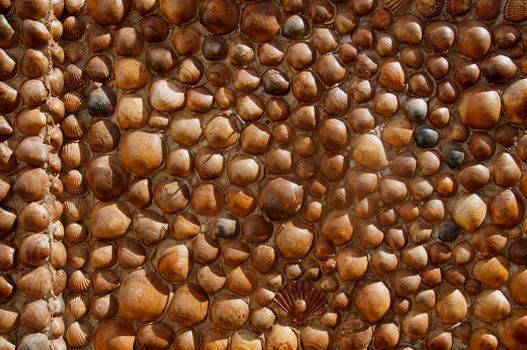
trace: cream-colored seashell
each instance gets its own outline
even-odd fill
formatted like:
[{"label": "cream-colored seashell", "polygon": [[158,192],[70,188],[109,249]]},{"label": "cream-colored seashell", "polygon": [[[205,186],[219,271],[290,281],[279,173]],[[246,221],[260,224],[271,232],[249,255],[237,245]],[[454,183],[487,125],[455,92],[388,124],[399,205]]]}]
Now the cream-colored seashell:
[{"label": "cream-colored seashell", "polygon": [[154,109],[163,112],[175,112],[185,107],[185,90],[172,81],[166,79],[162,79],[154,82],[149,88],[148,92],[150,105]]},{"label": "cream-colored seashell", "polygon": [[473,232],[481,225],[485,218],[487,213],[487,204],[476,194],[471,194],[459,198],[454,204],[452,211],[452,216],[455,222],[466,231]]},{"label": "cream-colored seashell", "polygon": [[360,136],[357,141],[353,149],[352,154],[353,158],[361,165],[369,169],[378,171],[383,169],[388,166],[388,161],[385,152],[384,147],[381,141],[377,136],[369,134],[365,134]]},{"label": "cream-colored seashell", "polygon": [[440,320],[444,324],[454,324],[463,320],[468,312],[468,307],[467,302],[465,298],[461,292],[457,289],[446,292],[440,297],[436,305],[435,309]]},{"label": "cream-colored seashell", "polygon": [[374,282],[361,287],[357,290],[355,290],[355,296],[354,301],[356,307],[367,320],[371,323],[375,323],[384,316],[389,309],[391,303],[390,292],[383,282]]},{"label": "cream-colored seashell", "polygon": [[506,296],[499,290],[486,290],[479,294],[474,304],[473,311],[475,317],[485,322],[492,323],[498,322],[508,316],[511,310],[511,306]]},{"label": "cream-colored seashell", "polygon": [[83,317],[89,309],[90,297],[86,295],[69,295],[66,301],[66,308],[68,313],[75,319],[79,319]]},{"label": "cream-colored seashell", "polygon": [[82,293],[88,290],[91,285],[91,281],[88,275],[84,272],[80,270],[75,270],[69,275],[67,285],[69,290],[75,293]]},{"label": "cream-colored seashell", "polygon": [[69,221],[77,222],[80,221],[86,217],[90,210],[90,206],[87,198],[83,197],[75,196],[67,198],[63,201],[64,215]]}]

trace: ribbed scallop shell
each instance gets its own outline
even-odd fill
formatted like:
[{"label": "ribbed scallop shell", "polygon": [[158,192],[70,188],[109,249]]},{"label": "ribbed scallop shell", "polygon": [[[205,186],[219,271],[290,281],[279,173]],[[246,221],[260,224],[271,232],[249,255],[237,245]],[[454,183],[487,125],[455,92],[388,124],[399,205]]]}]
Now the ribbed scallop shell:
[{"label": "ribbed scallop shell", "polygon": [[76,168],[79,167],[87,162],[90,156],[89,150],[84,144],[76,142],[71,142],[63,145],[61,149],[60,154],[61,158],[65,164],[72,168]]},{"label": "ribbed scallop shell", "polygon": [[69,314],[75,319],[79,319],[85,315],[89,308],[90,297],[83,295],[69,295],[66,301],[66,307]]},{"label": "ribbed scallop shell", "polygon": [[270,305],[271,309],[280,317],[288,320],[298,325],[303,325],[319,316],[325,311],[327,302],[323,291],[315,288],[307,282],[303,281],[293,282],[285,286],[278,292]]},{"label": "ribbed scallop shell", "polygon": [[417,11],[422,15],[426,17],[434,17],[438,15],[442,12],[445,2],[445,0],[417,0]]},{"label": "ribbed scallop shell", "polygon": [[86,96],[83,91],[68,91],[63,94],[61,98],[64,104],[65,109],[67,113],[75,113],[86,108]]},{"label": "ribbed scallop shell", "polygon": [[86,53],[86,49],[84,45],[79,42],[67,42],[63,47],[66,60],[67,60],[71,63],[75,63],[81,60],[85,57]]},{"label": "ribbed scallop shell", "polygon": [[384,5],[391,12],[396,15],[404,13],[410,6],[411,5],[413,1],[411,0],[385,0]]},{"label": "ribbed scallop shell", "polygon": [[62,22],[63,28],[63,33],[62,37],[66,40],[75,41],[79,39],[83,36],[87,26],[85,21],[75,16],[69,16]]},{"label": "ribbed scallop shell", "polygon": [[65,234],[64,236],[67,242],[72,243],[79,243],[85,241],[88,237],[88,232],[85,226],[79,223],[74,222],[68,224],[65,229]]},{"label": "ribbed scallop shell", "polygon": [[504,12],[504,17],[507,21],[516,22],[520,22],[527,19],[527,2],[524,0],[508,0],[505,5]]},{"label": "ribbed scallop shell", "polygon": [[75,269],[79,269],[83,267],[86,263],[88,259],[89,253],[89,244],[85,243],[69,246],[67,249],[67,264],[71,267]]},{"label": "ribbed scallop shell", "polygon": [[78,322],[73,322],[68,328],[65,334],[66,341],[70,347],[75,348],[81,348],[86,346],[90,343],[91,339],[91,332],[89,326],[83,324]]},{"label": "ribbed scallop shell", "polygon": [[64,72],[65,87],[69,90],[75,90],[80,88],[84,86],[88,81],[82,69],[76,65],[72,64],[69,64]]},{"label": "ribbed scallop shell", "polygon": [[61,180],[63,184],[66,191],[71,194],[78,195],[82,194],[86,192],[86,185],[84,179],[83,174],[77,170],[71,170],[61,175]]},{"label": "ribbed scallop shell", "polygon": [[501,4],[501,0],[478,0],[475,6],[476,8],[476,13],[479,18],[483,20],[491,20],[495,18],[499,15],[500,11]]},{"label": "ribbed scallop shell", "polygon": [[74,221],[74,222],[82,220],[86,216],[90,209],[89,203],[88,203],[87,199],[83,197],[79,197],[75,196],[76,197],[70,197],[63,201],[63,206],[64,214],[66,218],[70,221]]},{"label": "ribbed scallop shell", "polygon": [[447,13],[454,17],[463,15],[470,11],[471,5],[471,1],[469,0],[447,0]]},{"label": "ribbed scallop shell", "polygon": [[90,288],[91,282],[90,278],[87,274],[80,270],[74,270],[69,276],[67,284],[69,290],[75,293],[82,293],[86,291]]},{"label": "ribbed scallop shell", "polygon": [[81,120],[77,118],[74,114],[71,114],[63,120],[60,127],[65,137],[74,140],[78,140],[82,139],[85,135],[85,127]]}]

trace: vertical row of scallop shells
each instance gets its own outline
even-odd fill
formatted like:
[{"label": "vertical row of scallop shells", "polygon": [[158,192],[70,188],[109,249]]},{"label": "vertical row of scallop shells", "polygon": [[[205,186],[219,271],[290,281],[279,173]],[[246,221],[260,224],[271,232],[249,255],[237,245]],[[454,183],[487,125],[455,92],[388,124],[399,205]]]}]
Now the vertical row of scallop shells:
[{"label": "vertical row of scallop shells", "polygon": [[66,248],[61,241],[64,233],[62,223],[63,205],[60,201],[64,189],[60,178],[61,162],[58,154],[62,143],[62,133],[58,125],[64,114],[64,106],[57,96],[62,92],[61,71],[53,68],[54,52],[62,35],[62,23],[57,19],[62,13],[62,4],[49,1],[18,0],[2,2],[0,12],[0,54],[1,58],[0,75],[0,160],[0,261],[1,267],[0,286],[0,349],[67,349],[63,336],[65,331],[63,316],[65,309],[62,294],[66,287]]}]

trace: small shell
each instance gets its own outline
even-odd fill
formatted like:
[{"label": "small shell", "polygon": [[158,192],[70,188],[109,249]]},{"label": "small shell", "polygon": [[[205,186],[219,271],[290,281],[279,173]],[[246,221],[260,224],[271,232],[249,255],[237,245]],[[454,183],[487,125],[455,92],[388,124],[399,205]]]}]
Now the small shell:
[{"label": "small shell", "polygon": [[[385,8],[389,9],[391,13],[395,15],[399,15],[404,13],[408,10],[412,3],[412,1],[410,0],[385,0],[384,3]],[[419,1],[418,3],[418,11],[419,9]]]},{"label": "small shell", "polygon": [[458,16],[462,16],[469,12],[471,8],[471,1],[469,0],[447,0],[447,13],[454,17]]},{"label": "small shell", "polygon": [[82,293],[86,291],[90,288],[91,284],[91,281],[88,275],[84,272],[80,270],[75,270],[69,275],[67,285],[68,285],[68,289],[75,293]]},{"label": "small shell", "polygon": [[85,127],[83,121],[79,118],[73,114],[71,114],[65,118],[61,124],[61,129],[65,136],[70,139],[74,140],[78,140],[82,139],[85,135]]},{"label": "small shell", "polygon": [[71,63],[75,63],[85,58],[86,54],[86,49],[84,45],[80,42],[76,41],[77,42],[66,42],[64,45],[64,53],[66,60],[67,60]]},{"label": "small shell", "polygon": [[70,91],[66,92],[62,95],[61,100],[63,101],[66,112],[72,114],[76,113],[80,111],[86,107],[86,94],[82,91],[78,90],[76,91]]},{"label": "small shell", "polygon": [[70,142],[63,145],[60,152],[61,159],[65,162],[64,163],[72,168],[77,168],[84,164],[90,158],[90,153],[87,147],[82,143],[74,142]]},{"label": "small shell", "polygon": [[89,213],[90,207],[89,203],[86,198],[82,197],[74,196],[75,197],[70,197],[64,200],[63,204],[64,210],[64,214],[67,219],[75,222],[80,221]]},{"label": "small shell", "polygon": [[85,266],[88,260],[89,249],[89,245],[86,243],[82,243],[80,244],[72,245],[68,246],[67,251],[67,262],[69,266],[75,269],[79,269]]},{"label": "small shell", "polygon": [[66,304],[67,312],[75,319],[80,319],[85,315],[89,308],[90,301],[90,297],[83,295],[70,295],[66,300]]},{"label": "small shell", "polygon": [[495,19],[500,13],[501,4],[501,0],[478,0],[475,5],[476,9],[476,13],[478,17],[482,20],[487,21]]},{"label": "small shell", "polygon": [[86,184],[82,173],[75,169],[63,173],[61,176],[61,180],[64,186],[64,188],[68,193],[78,195],[84,194],[86,191]]},{"label": "small shell", "polygon": [[65,338],[69,346],[73,348],[81,348],[87,346],[91,341],[91,330],[89,326],[79,322],[74,322],[67,329],[65,334]]},{"label": "small shell", "polygon": [[434,17],[438,15],[442,12],[445,2],[445,0],[418,0],[417,3],[416,8],[417,6],[417,11],[422,15],[426,17]]},{"label": "small shell", "polygon": [[[473,20],[462,23],[459,27],[458,40],[458,52],[474,60],[478,60],[486,54],[490,48],[492,39],[487,25],[483,22]],[[460,2],[465,0],[456,0]]]},{"label": "small shell", "polygon": [[377,282],[375,283],[370,283],[363,286],[356,290],[354,296],[354,301],[357,308],[361,313],[370,323],[374,323],[380,319],[389,309],[391,301],[388,288],[381,282]]},{"label": "small shell", "polygon": [[135,328],[131,322],[122,318],[114,318],[112,319],[102,321],[100,325],[97,329],[94,336],[94,345],[96,349],[112,349],[133,350],[136,336]]},{"label": "small shell", "polygon": [[[28,297],[32,299],[41,299],[45,297],[50,291],[52,287],[52,275],[47,266],[42,266],[24,274],[18,281],[16,285],[18,289],[22,292]],[[6,280],[6,285],[10,283]],[[14,288],[14,284],[9,287]],[[7,286],[2,286],[2,289]]]},{"label": "small shell", "polygon": [[91,24],[86,31],[86,35],[85,39],[90,49],[93,53],[100,53],[106,51],[112,47],[113,41],[113,37],[110,31],[103,27],[95,24]]},{"label": "small shell", "polygon": [[190,260],[190,254],[187,248],[183,245],[174,244],[174,241],[166,240],[157,248],[155,260],[158,273],[166,280],[172,282],[182,282],[186,280],[192,267]]},{"label": "small shell", "polygon": [[516,308],[513,312],[511,316],[502,321],[498,323],[497,328],[497,334],[501,344],[508,349],[515,350],[521,350],[525,343],[523,337],[527,328],[526,324],[527,320],[527,314],[526,310],[521,308]]},{"label": "small shell", "polygon": [[473,268],[472,273],[475,279],[482,283],[482,284],[498,288],[506,284],[510,275],[508,270],[510,265],[506,257],[502,255],[498,255],[492,258],[484,259],[477,261]]},{"label": "small shell", "polygon": [[239,16],[239,10],[237,5],[232,0],[207,0],[202,4],[200,12],[200,23],[210,32],[217,35],[225,35],[235,30],[238,24]]},{"label": "small shell", "polygon": [[63,27],[63,33],[62,37],[67,40],[71,41],[75,41],[80,39],[84,34],[86,30],[87,26],[86,22],[80,18],[75,16],[69,16],[64,19],[62,23]]},{"label": "small shell", "polygon": [[494,224],[501,228],[505,228],[509,229],[518,225],[524,217],[524,203],[520,196],[515,194],[512,190],[507,189],[494,197],[489,204],[489,214],[491,219]]},{"label": "small shell", "polygon": [[527,19],[527,5],[524,1],[518,0],[507,0],[504,9],[504,16],[505,20],[512,22],[520,22]]},{"label": "small shell", "polygon": [[64,72],[65,87],[70,90],[75,90],[80,88],[84,86],[88,81],[84,74],[83,70],[76,65],[70,63],[66,68]]}]

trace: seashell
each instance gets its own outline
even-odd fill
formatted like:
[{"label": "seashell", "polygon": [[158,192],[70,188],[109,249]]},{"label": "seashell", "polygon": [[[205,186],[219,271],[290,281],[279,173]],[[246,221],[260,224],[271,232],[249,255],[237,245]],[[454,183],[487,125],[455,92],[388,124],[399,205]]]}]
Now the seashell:
[{"label": "seashell", "polygon": [[498,85],[503,84],[511,79],[515,75],[516,71],[516,66],[509,57],[502,55],[496,55],[484,61],[482,70],[483,74],[489,83],[497,84]]},{"label": "seashell", "polygon": [[95,319],[99,320],[111,318],[117,314],[118,308],[117,300],[111,295],[103,295],[99,296],[95,296],[91,298],[90,307],[90,313]]},{"label": "seashell", "polygon": [[174,339],[174,332],[171,327],[167,324],[163,322],[160,322],[141,326],[138,330],[137,335],[138,341],[142,348],[163,349],[167,349],[172,343]]},{"label": "seashell", "polygon": [[527,114],[523,110],[524,106],[527,104],[527,100],[524,96],[524,92],[527,91],[527,79],[521,79],[512,84],[506,88],[503,94],[503,102],[505,109],[506,114],[508,118],[513,124],[518,125],[524,125],[527,118]]},{"label": "seashell", "polygon": [[361,165],[366,168],[378,171],[388,166],[388,163],[384,149],[384,148],[379,138],[373,135],[369,134],[359,136],[357,140],[352,152],[352,155],[355,161],[357,161]]},{"label": "seashell", "polygon": [[[214,36],[208,36],[204,38],[204,39],[201,45],[201,50],[203,54],[204,58],[210,61],[221,61],[227,56],[229,49],[227,42],[222,37]],[[228,68],[228,66],[224,65],[223,66]]]},{"label": "seashell", "polygon": [[22,25],[20,38],[22,42],[26,47],[36,49],[41,49],[45,47],[50,39],[50,34],[46,26],[39,22],[28,19],[25,19]]},{"label": "seashell", "polygon": [[38,20],[43,18],[47,15],[50,10],[49,3],[41,0],[37,1],[31,0],[23,0],[14,2],[14,7],[16,11],[17,16],[22,19],[29,19]]},{"label": "seashell", "polygon": [[61,98],[63,102],[65,110],[68,114],[73,114],[78,112],[82,110],[86,107],[86,97],[83,91],[78,90],[76,91],[68,91],[63,94]]},{"label": "seashell", "polygon": [[235,330],[241,328],[247,321],[249,317],[249,309],[247,303],[243,300],[228,295],[217,298],[212,304],[211,309],[211,321],[214,326],[222,330]]},{"label": "seashell", "polygon": [[0,270],[5,271],[13,269],[16,263],[17,257],[17,251],[15,247],[8,243],[3,243],[1,244],[0,245],[0,252],[2,253],[0,261]]},{"label": "seashell", "polygon": [[120,137],[120,132],[118,127],[112,122],[108,120],[99,120],[91,124],[87,132],[87,141],[91,149],[95,152],[104,153],[109,152],[116,148],[119,143]]},{"label": "seashell", "polygon": [[102,25],[116,25],[120,23],[127,15],[130,9],[130,1],[126,0],[87,0],[87,8],[89,16],[96,22]]},{"label": "seashell", "polygon": [[474,350],[483,348],[491,350],[497,350],[499,345],[497,337],[491,331],[486,328],[479,328],[472,333],[468,345],[470,350]]},{"label": "seashell", "polygon": [[[518,29],[514,25],[508,24],[499,24],[493,31],[493,41],[498,48],[512,48],[517,44],[520,39],[520,34]],[[486,0],[489,1],[495,2],[495,0]]]},{"label": "seashell", "polygon": [[260,192],[260,202],[263,209],[270,217],[272,219],[289,219],[299,212],[302,206],[304,199],[304,191],[302,187],[288,180],[281,178],[276,178],[266,183],[262,188]]},{"label": "seashell", "polygon": [[154,190],[154,200],[157,206],[165,213],[176,213],[185,209],[190,201],[190,191],[187,185],[183,182],[166,180],[157,184]]},{"label": "seashell", "polygon": [[133,350],[136,336],[135,328],[131,322],[122,318],[114,318],[107,320],[103,320],[97,329],[94,335],[94,346],[96,350],[115,350],[119,349],[126,350]]},{"label": "seashell", "polygon": [[133,58],[120,58],[115,61],[113,68],[115,78],[115,82],[116,86],[120,89],[127,90],[133,90],[141,88],[145,86],[150,79],[150,74],[147,69],[146,65],[142,62]]},{"label": "seashell", "polygon": [[90,327],[79,322],[73,322],[66,331],[65,335],[66,343],[73,348],[81,348],[87,346],[91,341],[91,331]]},{"label": "seashell", "polygon": [[526,328],[525,324],[526,318],[526,314],[525,309],[515,309],[509,317],[502,321],[498,323],[497,328],[497,335],[500,341],[500,343],[508,349],[515,350],[520,350],[524,343],[523,339],[525,332]]},{"label": "seashell", "polygon": [[375,323],[384,316],[390,307],[390,294],[388,289],[383,282],[377,282],[373,283],[369,283],[362,286],[354,292],[354,299],[355,305],[359,311],[370,323]]},{"label": "seashell", "polygon": [[28,107],[33,108],[39,107],[41,105],[46,101],[47,95],[47,91],[42,81],[34,79],[30,79],[22,83],[19,90],[21,99]]},{"label": "seashell", "polygon": [[403,43],[412,44],[419,44],[421,41],[423,36],[422,23],[418,18],[412,15],[404,15],[395,21],[394,26],[394,33],[397,39]]},{"label": "seashell", "polygon": [[394,323],[383,323],[378,326],[375,332],[374,341],[374,346],[381,348],[393,348],[398,344],[400,335],[398,326]]},{"label": "seashell", "polygon": [[[408,10],[412,3],[412,1],[408,0],[385,0],[384,3],[384,7],[388,9],[391,13],[395,15],[399,15],[404,13]],[[421,10],[419,6],[423,6],[419,1],[417,7],[417,8],[420,13],[424,15]],[[434,16],[429,16],[432,17]]]},{"label": "seashell", "polygon": [[[204,321],[207,315],[207,311],[209,304],[209,299],[200,287],[194,284],[185,284],[175,290],[172,300],[167,310],[167,314],[168,318],[185,327],[193,327]],[[225,314],[225,316],[232,315],[230,312]],[[246,312],[248,318],[248,305]]]},{"label": "seashell", "polygon": [[508,0],[505,4],[504,11],[503,15],[505,20],[512,22],[519,22],[524,21],[527,17],[527,7],[522,1],[514,0]]},{"label": "seashell", "polygon": [[0,113],[10,113],[14,111],[18,107],[20,103],[20,96],[17,90],[10,86],[0,81]]},{"label": "seashell", "polygon": [[279,32],[282,21],[282,16],[278,8],[271,2],[265,1],[263,2],[253,3],[246,6],[245,7],[242,13],[241,22],[241,31],[252,40],[258,43],[262,43],[267,42],[274,38]]},{"label": "seashell", "polygon": [[67,264],[76,269],[80,269],[85,266],[88,260],[89,249],[89,245],[85,243],[80,244],[72,245],[68,247],[67,254]]},{"label": "seashell", "polygon": [[226,277],[224,272],[221,267],[213,266],[206,266],[198,270],[196,277],[199,284],[209,295],[211,295],[221,290],[224,286],[226,281]]},{"label": "seashell", "polygon": [[132,221],[129,214],[129,210],[126,205],[120,202],[99,202],[93,209],[90,219],[91,229],[93,236],[97,238],[114,239],[122,236],[126,233],[128,228]]},{"label": "seashell", "polygon": [[356,316],[352,316],[352,317],[342,323],[338,328],[335,335],[336,343],[339,348],[348,348],[352,347],[363,348],[367,348],[369,343],[372,341],[373,329]]},{"label": "seashell", "polygon": [[[49,148],[43,141],[41,137],[35,136],[31,136],[23,139],[18,145],[16,151],[16,155],[19,160],[25,162],[29,165],[36,166],[41,166],[45,164],[48,160],[49,154]],[[33,179],[37,180],[38,176]]]},{"label": "seashell", "polygon": [[452,210],[452,217],[457,224],[466,231],[471,232],[475,231],[479,227],[486,217],[487,206],[478,195],[474,194],[467,195],[460,198],[456,201]]},{"label": "seashell", "polygon": [[61,124],[61,129],[64,135],[68,138],[74,140],[78,140],[82,139],[85,135],[85,127],[83,121],[79,118],[72,114],[65,118]]},{"label": "seashell", "polygon": [[119,287],[120,279],[119,275],[112,270],[108,269],[104,270],[99,270],[93,273],[91,277],[93,291],[97,294],[107,294],[112,292]]},{"label": "seashell", "polygon": [[144,208],[151,204],[152,200],[151,183],[150,179],[138,179],[132,182],[128,188],[127,194],[127,199],[131,204],[137,208]]},{"label": "seashell", "polygon": [[[487,53],[490,48],[492,39],[487,26],[482,22],[473,20],[462,23],[459,27],[458,42],[458,49],[459,53],[476,61],[483,57]],[[466,1],[464,0],[456,0],[459,1]]]},{"label": "seashell", "polygon": [[76,142],[68,142],[61,147],[60,154],[61,158],[63,162],[67,165],[72,168],[78,168],[83,164],[89,159],[90,155],[88,148],[82,143]]},{"label": "seashell", "polygon": [[521,171],[518,165],[518,161],[513,156],[506,152],[502,152],[495,157],[492,162],[491,169],[491,174],[494,182],[498,185],[504,187],[509,187],[514,185],[521,177]]},{"label": "seashell", "polygon": [[446,9],[447,13],[454,17],[466,15],[464,14],[468,13],[471,9],[471,1],[469,0],[447,0],[447,4]]},{"label": "seashell", "polygon": [[492,323],[498,322],[508,316],[511,310],[511,306],[509,302],[505,296],[501,291],[497,290],[485,290],[478,296],[476,300],[474,305],[473,310],[475,317],[485,322]]},{"label": "seashell", "polygon": [[173,241],[164,241],[158,248],[156,253],[157,269],[159,274],[166,280],[172,282],[182,282],[186,280],[192,267],[189,258],[189,251],[184,245],[175,245]]},{"label": "seashell", "polygon": [[68,64],[64,73],[64,82],[66,89],[75,90],[83,87],[87,82],[87,80],[82,69],[77,66],[78,65]]},{"label": "seashell", "polygon": [[[52,275],[47,266],[41,266],[22,275],[16,284],[16,287],[29,298],[34,300],[46,297],[52,288]],[[9,279],[5,279],[3,289],[5,294],[2,299],[7,299],[6,301],[10,299],[10,295],[14,292],[14,282],[10,283]]]},{"label": "seashell", "polygon": [[[120,314],[130,319],[145,322],[150,322],[157,318],[162,314],[168,299],[168,289],[159,277],[153,273],[142,270],[138,270],[127,276],[123,281],[119,289],[119,310]],[[141,297],[142,302],[139,305],[136,301],[138,296]]]},{"label": "seashell", "polygon": [[[65,217],[70,221],[76,222],[82,220],[90,210],[89,204],[85,198],[81,197],[70,197],[65,199],[63,203]],[[75,226],[70,227],[71,231],[68,233],[69,224],[66,228],[66,236],[68,237],[70,232],[73,243],[75,239],[79,239],[85,235],[79,227]]]},{"label": "seashell", "polygon": [[475,6],[477,15],[479,19],[486,21],[492,20],[496,18],[500,13],[501,1],[497,0],[478,0]]},{"label": "seashell", "polygon": [[19,261],[25,266],[35,268],[43,265],[47,262],[49,255],[50,257],[51,249],[48,235],[40,234],[33,234],[26,237],[21,241],[19,248]]},{"label": "seashell", "polygon": [[296,43],[291,45],[287,48],[286,55],[286,60],[289,66],[290,66],[297,70],[301,70],[306,68],[313,64],[316,58],[316,54],[313,50],[308,44],[304,43]]},{"label": "seashell", "polygon": [[90,265],[96,268],[105,268],[113,266],[117,260],[117,252],[116,248],[114,244],[110,242],[100,241],[95,241],[90,245],[89,260]]},{"label": "seashell", "polygon": [[112,47],[113,43],[113,37],[110,31],[103,27],[96,24],[90,24],[86,31],[85,38],[89,48],[93,53],[100,53],[108,50]]},{"label": "seashell", "polygon": [[146,251],[144,247],[138,242],[128,238],[123,239],[125,240],[121,240],[118,246],[117,258],[120,266],[125,269],[134,269],[142,266],[146,259]]},{"label": "seashell", "polygon": [[311,29],[309,22],[301,16],[297,15],[291,15],[286,17],[283,24],[282,29],[282,35],[290,39],[297,39],[295,40],[301,39],[308,35]]},{"label": "seashell", "polygon": [[220,246],[218,242],[212,239],[211,235],[199,233],[192,242],[191,251],[192,249],[192,259],[196,262],[202,264],[209,264],[217,260],[220,254]]},{"label": "seashell", "polygon": [[509,229],[514,227],[520,223],[523,218],[524,208],[524,203],[512,190],[505,190],[492,199],[489,205],[489,214],[492,222],[499,227]]},{"label": "seashell", "polygon": [[220,212],[223,206],[224,198],[224,193],[222,188],[215,184],[211,183],[204,183],[194,188],[192,192],[191,199],[191,204],[194,211],[200,215],[211,216],[215,215]]},{"label": "seashell", "polygon": [[114,39],[114,46],[116,53],[122,56],[136,56],[140,55],[144,45],[144,40],[138,30],[132,27],[121,27],[115,32]]},{"label": "seashell", "polygon": [[122,163],[117,158],[108,156],[102,156],[91,161],[86,167],[85,172],[86,182],[88,187],[95,197],[100,200],[110,200],[119,197],[125,190],[129,181],[129,177],[124,169]]},{"label": "seashell", "polygon": [[[36,79],[42,77],[46,72],[48,70],[49,62],[48,58],[40,51],[32,49],[26,49],[24,53],[20,62],[20,68],[23,74],[28,78],[32,79]],[[10,78],[11,72],[16,73],[16,62],[12,59],[6,54],[3,58],[2,63],[7,65],[11,63],[11,67],[7,66],[1,70],[5,70],[5,73],[1,73],[7,77],[1,80],[6,80]]]},{"label": "seashell", "polygon": [[66,300],[66,304],[67,312],[75,319],[79,319],[83,317],[89,309],[90,299],[88,296],[82,295],[70,295]]},{"label": "seashell", "polygon": [[62,174],[61,178],[64,188],[68,193],[73,194],[80,195],[86,193],[86,185],[82,173],[74,169],[75,170],[70,170]]},{"label": "seashell", "polygon": [[196,87],[190,89],[186,91],[187,105],[187,109],[192,112],[203,113],[210,111],[212,109],[214,101],[214,97],[212,93],[208,88],[204,87]]},{"label": "seashell", "polygon": [[41,333],[36,333],[32,334],[29,334],[22,337],[17,344],[17,348],[24,349],[33,349],[42,350],[50,348],[50,342],[45,334]]},{"label": "seashell", "polygon": [[477,261],[473,268],[472,275],[473,273],[474,278],[483,284],[494,287],[500,287],[506,283],[509,277],[509,273],[507,269],[509,268],[509,262],[505,257],[501,255],[496,256],[491,258]]},{"label": "seashell", "polygon": [[[20,211],[18,219],[21,228],[34,232],[39,232],[45,230],[49,225],[51,221],[51,217],[50,213],[48,209],[42,205],[35,202],[32,202],[27,205]],[[10,219],[8,216],[8,224],[10,223]]]},{"label": "seashell", "polygon": [[426,17],[434,17],[438,15],[442,12],[445,2],[445,0],[418,0],[417,3],[416,7],[418,12],[422,15]]},{"label": "seashell", "polygon": [[[258,285],[256,272],[251,267],[243,266],[238,266],[232,270],[228,275],[226,281],[226,285],[229,290],[239,295],[243,296],[247,296],[253,293],[256,289]],[[225,244],[221,247],[226,249],[222,252],[224,256],[224,263],[231,265],[230,260],[234,260],[234,258],[227,255],[231,253]],[[248,259],[248,253],[247,256]]]},{"label": "seashell", "polygon": [[84,34],[86,32],[87,26],[86,22],[78,17],[73,16],[69,16],[64,19],[62,23],[63,28],[63,32],[62,37],[66,40],[72,41],[76,41],[80,39]]},{"label": "seashell", "polygon": [[188,28],[180,28],[175,31],[172,37],[172,44],[177,54],[182,55],[193,55],[197,53],[200,49],[201,39],[198,33],[192,29],[187,27]]},{"label": "seashell", "polygon": [[86,50],[84,45],[80,42],[76,41],[78,42],[67,42],[65,43],[63,48],[65,59],[69,61],[71,63],[76,63],[84,58],[86,54]]},{"label": "seashell", "polygon": [[[61,12],[63,11],[65,7],[68,12],[72,14],[81,14],[84,9],[85,1],[86,0],[66,0],[62,2],[62,6]],[[61,16],[56,14],[55,13],[56,17],[60,17]],[[54,3],[54,7],[57,6]]]},{"label": "seashell", "polygon": [[2,303],[6,303],[10,301],[12,298],[15,292],[17,287],[21,288],[17,285],[22,284],[24,290],[28,290],[27,282],[28,284],[27,278],[25,282],[21,282],[23,277],[18,282],[16,286],[14,281],[10,276],[0,277],[0,299]]},{"label": "seashell", "polygon": [[0,328],[3,333],[7,333],[11,332],[16,329],[18,325],[20,320],[20,316],[18,310],[13,308],[4,306],[0,310]]},{"label": "seashell", "polygon": [[80,270],[75,270],[69,275],[67,285],[69,290],[70,290],[75,293],[82,293],[86,291],[90,288],[91,284],[91,280],[87,274]]}]

